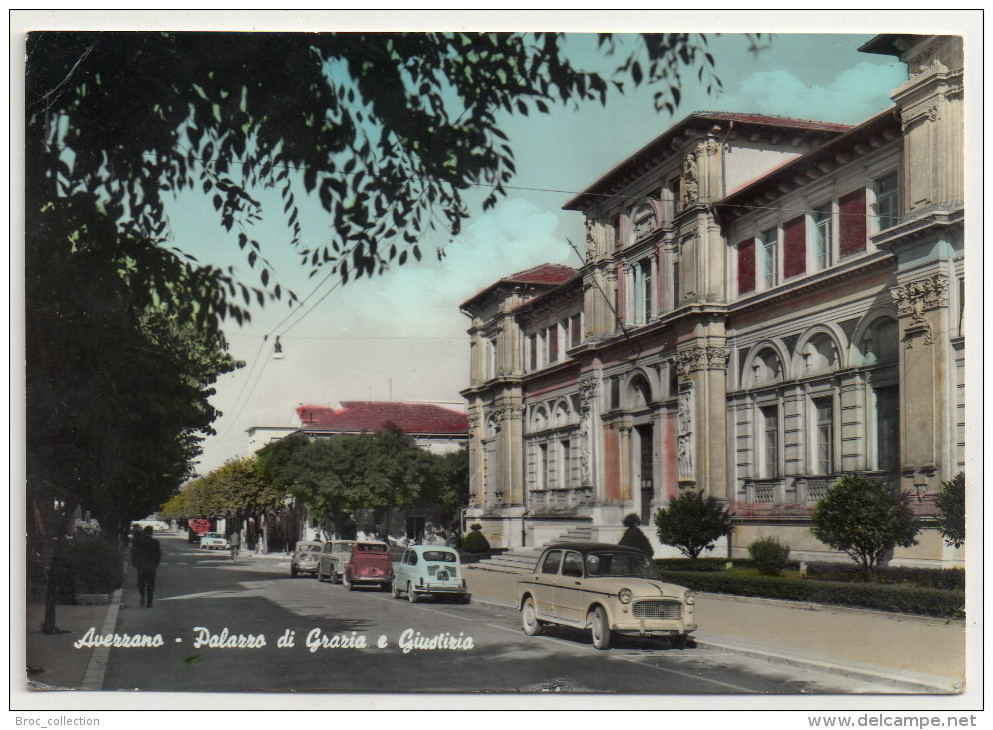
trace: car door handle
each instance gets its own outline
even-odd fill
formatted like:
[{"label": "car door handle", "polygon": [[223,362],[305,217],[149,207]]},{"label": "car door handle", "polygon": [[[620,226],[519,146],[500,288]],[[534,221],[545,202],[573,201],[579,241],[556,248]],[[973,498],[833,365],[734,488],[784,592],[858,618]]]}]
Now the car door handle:
[{"label": "car door handle", "polygon": [[581,585],[581,581],[576,581],[575,580],[574,585],[579,586]]}]

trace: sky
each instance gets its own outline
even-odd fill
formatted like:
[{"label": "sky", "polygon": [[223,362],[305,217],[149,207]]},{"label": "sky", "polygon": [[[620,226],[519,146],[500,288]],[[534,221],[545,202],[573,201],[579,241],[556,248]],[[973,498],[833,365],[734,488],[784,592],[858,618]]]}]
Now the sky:
[{"label": "sky", "polygon": [[[311,278],[286,245],[288,238],[276,199],[258,237],[280,283],[306,301],[298,313],[277,302],[252,309],[252,322],[240,327],[233,321],[223,327],[232,354],[247,365],[219,379],[212,402],[224,415],[214,424],[218,435],[207,438],[197,472],[204,474],[231,458],[248,455],[248,427],[290,425],[295,406],[302,403],[331,405],[348,400],[429,401],[464,409],[459,391],[468,386],[468,318],[458,310],[461,302],[502,277],[547,262],[580,266],[567,238],[583,250],[585,235],[581,213],[560,210],[566,200],[694,110],[749,112],[856,124],[890,105],[889,93],[907,77],[905,67],[892,57],[862,54],[856,49],[873,35],[774,35],[758,53],[751,53],[745,36],[725,33],[709,41],[725,91],[716,97],[695,86],[683,87],[681,103],[674,116],[654,111],[650,88],[610,98],[606,107],[591,104],[578,110],[554,108],[549,115],[504,116],[502,128],[514,148],[517,170],[507,195],[493,210],[481,211],[484,189],[467,197],[472,215],[457,238],[422,241],[423,261],[388,270],[378,278],[353,280],[342,287],[333,276],[320,286],[324,271]],[[235,266],[248,282],[254,280],[234,243],[217,224],[211,206],[195,196],[177,200],[169,213],[176,244],[206,263]],[[302,206],[305,245],[327,241],[329,223],[316,199]],[[577,35],[568,43],[575,59],[589,56],[592,36]],[[284,351],[282,360],[269,356],[277,333]],[[445,247],[443,261],[431,254],[437,246]]]}]

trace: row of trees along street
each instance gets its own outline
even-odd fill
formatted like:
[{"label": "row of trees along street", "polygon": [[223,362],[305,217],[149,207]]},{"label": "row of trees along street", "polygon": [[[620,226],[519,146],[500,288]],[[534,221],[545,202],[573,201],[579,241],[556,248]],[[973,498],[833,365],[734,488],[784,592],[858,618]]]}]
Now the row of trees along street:
[{"label": "row of trees along street", "polygon": [[[514,154],[500,120],[587,102],[606,104],[610,96],[643,84],[654,91],[655,111],[675,112],[684,75],[708,90],[721,88],[705,36],[693,34],[598,35],[594,70],[574,66],[563,34],[374,33],[88,32],[29,32],[25,52],[25,265],[28,575],[46,588],[45,633],[55,632],[55,576],[76,514],[88,512],[112,540],[129,524],[168,500],[188,477],[218,414],[208,402],[217,377],[239,366],[228,356],[220,328],[222,321],[246,322],[252,307],[278,301],[297,307],[301,301],[278,282],[263,251],[288,246],[311,274],[323,269],[343,283],[421,258],[419,243],[433,234],[455,236],[471,214],[464,192],[488,189],[482,208],[493,207],[514,175]],[[199,195],[217,214],[218,230],[206,234],[243,255],[247,274],[201,262],[173,234],[168,214],[178,195]],[[284,234],[259,241],[266,190],[278,192]],[[302,204],[328,214],[317,244],[306,236],[300,221]],[[375,501],[401,488],[386,474],[372,485]],[[325,502],[332,510],[349,504],[344,495]]]},{"label": "row of trees along street", "polygon": [[442,516],[442,525],[451,529],[457,525],[459,507],[466,503],[468,491],[468,466],[466,450],[439,455],[418,448],[409,437],[395,428],[380,433],[348,434],[313,440],[303,436],[291,436],[268,445],[252,457],[231,460],[208,475],[193,480],[163,506],[165,517],[229,516],[237,523],[249,517],[272,516],[283,507],[288,498],[306,506],[328,534],[340,534],[344,524],[358,510],[383,510],[386,517],[379,528],[383,536],[390,534],[390,516],[394,508],[422,507],[436,509]]}]

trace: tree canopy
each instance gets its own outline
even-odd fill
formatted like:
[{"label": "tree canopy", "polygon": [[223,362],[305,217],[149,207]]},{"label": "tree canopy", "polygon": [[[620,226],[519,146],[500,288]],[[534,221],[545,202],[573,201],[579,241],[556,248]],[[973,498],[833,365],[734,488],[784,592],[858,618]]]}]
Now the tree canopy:
[{"label": "tree canopy", "polygon": [[[264,215],[257,191],[274,188],[281,196],[287,233],[284,240],[312,270],[326,265],[344,281],[422,256],[418,243],[433,228],[455,235],[468,214],[464,192],[481,185],[490,191],[483,207],[493,205],[515,172],[513,153],[497,114],[547,113],[553,104],[606,103],[609,93],[646,83],[655,89],[655,108],[675,111],[684,77],[713,91],[720,88],[706,36],[680,33],[597,37],[602,60],[614,54],[616,66],[609,74],[577,67],[570,61],[562,33],[350,33],[38,32],[29,34],[26,50],[26,154],[28,226],[45,202],[88,192],[121,231],[153,248],[171,243],[166,201],[179,191],[195,190],[210,198],[232,246],[236,241],[259,279],[248,283],[236,280],[231,269],[221,270],[184,259],[186,276],[195,273],[205,282],[199,315],[245,317],[250,303],[293,296],[281,290],[252,227]],[[307,245],[301,237],[299,187],[330,215],[333,238],[322,245]],[[161,293],[169,277],[156,277],[148,282]],[[140,257],[138,265],[156,267],[160,259]]]},{"label": "tree canopy", "polygon": [[882,482],[857,474],[842,476],[813,510],[811,534],[833,549],[846,552],[865,574],[875,574],[881,560],[897,546],[908,547],[917,544],[916,536],[922,526],[911,510],[908,494],[895,492]]},{"label": "tree canopy", "polygon": [[731,532],[733,515],[714,497],[705,498],[698,492],[687,490],[671,501],[667,506],[656,513],[654,520],[660,542],[677,547],[684,555],[695,560],[701,552],[713,550],[715,540]]},{"label": "tree canopy", "polygon": [[942,489],[936,500],[938,511],[937,519],[939,530],[948,546],[961,547],[965,542],[965,472],[961,472],[952,479],[942,482]]},{"label": "tree canopy", "polygon": [[209,516],[238,516],[274,512],[284,505],[285,492],[277,488],[264,476],[252,457],[232,459],[205,476],[195,479],[162,507],[165,516],[184,517]]}]

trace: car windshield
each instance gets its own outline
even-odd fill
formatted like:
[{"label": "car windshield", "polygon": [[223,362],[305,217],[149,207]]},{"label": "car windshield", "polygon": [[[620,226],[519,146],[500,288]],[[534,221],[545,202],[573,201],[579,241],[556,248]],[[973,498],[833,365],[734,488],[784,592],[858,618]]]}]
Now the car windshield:
[{"label": "car windshield", "polygon": [[319,552],[321,549],[321,545],[309,544],[304,544],[297,547],[297,552]]},{"label": "car windshield", "polygon": [[653,579],[657,579],[657,574],[650,560],[646,555],[635,553],[603,550],[589,553],[586,557],[587,575],[591,577],[602,577],[606,576],[619,577],[635,577]]},{"label": "car windshield", "polygon": [[333,552],[344,551],[350,551],[352,546],[355,543],[349,542],[339,542],[334,544],[331,549]]},{"label": "car windshield", "polygon": [[387,553],[387,545],[360,544],[356,546],[357,552],[372,553]]},{"label": "car windshield", "polygon": [[455,553],[447,551],[441,551],[436,550],[432,551],[425,551],[423,554],[424,561],[455,563],[457,558]]},{"label": "car windshield", "polygon": [[214,538],[214,539],[222,537],[220,533],[205,533],[204,536],[206,538]]}]

